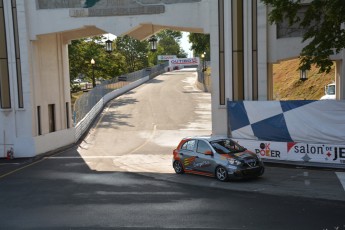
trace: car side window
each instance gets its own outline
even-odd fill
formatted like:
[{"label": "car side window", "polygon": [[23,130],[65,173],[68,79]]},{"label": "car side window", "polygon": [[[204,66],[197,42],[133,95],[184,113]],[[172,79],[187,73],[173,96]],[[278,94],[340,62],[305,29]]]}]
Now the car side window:
[{"label": "car side window", "polygon": [[197,150],[196,150],[198,153],[205,154],[206,151],[212,151],[210,147],[205,141],[200,140],[198,141]]},{"label": "car side window", "polygon": [[186,150],[193,151],[194,149],[195,144],[195,140],[190,140],[186,142],[182,145],[181,149]]}]

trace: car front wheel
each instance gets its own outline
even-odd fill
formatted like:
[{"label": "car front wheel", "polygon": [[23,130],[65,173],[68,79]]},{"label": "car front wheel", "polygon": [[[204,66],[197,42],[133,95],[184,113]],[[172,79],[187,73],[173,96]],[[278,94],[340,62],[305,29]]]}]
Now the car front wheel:
[{"label": "car front wheel", "polygon": [[226,169],[224,167],[220,166],[218,168],[217,166],[216,173],[216,178],[221,181],[224,182],[228,180],[228,173]]},{"label": "car front wheel", "polygon": [[174,169],[177,174],[183,174],[184,172],[183,166],[181,162],[177,160],[175,162],[174,160],[173,167]]}]

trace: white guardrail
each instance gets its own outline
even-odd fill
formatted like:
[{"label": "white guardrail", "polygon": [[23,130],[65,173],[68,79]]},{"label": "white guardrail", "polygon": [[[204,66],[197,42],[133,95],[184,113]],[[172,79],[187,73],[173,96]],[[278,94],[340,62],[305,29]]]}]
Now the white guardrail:
[{"label": "white guardrail", "polygon": [[81,137],[88,129],[96,117],[102,110],[106,103],[118,96],[119,96],[133,89],[149,80],[151,78],[148,76],[145,77],[140,79],[129,84],[124,86],[124,87],[114,90],[102,97],[98,102],[86,115],[82,120],[77,123],[75,127],[76,131],[75,136],[75,142],[77,142]]}]

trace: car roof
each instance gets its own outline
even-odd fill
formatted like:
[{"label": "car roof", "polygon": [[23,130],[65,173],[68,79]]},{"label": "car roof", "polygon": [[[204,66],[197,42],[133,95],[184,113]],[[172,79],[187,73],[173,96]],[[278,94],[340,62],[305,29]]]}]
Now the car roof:
[{"label": "car roof", "polygon": [[204,136],[192,136],[184,138],[185,139],[191,139],[200,140],[204,140],[209,142],[218,140],[231,139],[226,136],[218,135],[208,135]]}]

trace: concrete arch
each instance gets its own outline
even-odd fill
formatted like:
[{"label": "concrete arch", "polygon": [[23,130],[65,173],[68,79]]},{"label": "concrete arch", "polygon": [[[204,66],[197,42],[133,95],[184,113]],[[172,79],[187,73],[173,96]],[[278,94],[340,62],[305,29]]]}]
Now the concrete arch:
[{"label": "concrete arch", "polygon": [[[212,101],[212,124],[213,134],[228,134],[226,104],[227,100],[270,100],[269,89],[270,65],[280,60],[298,56],[303,45],[300,38],[277,38],[277,27],[268,23],[267,17],[269,10],[260,0],[245,1],[241,0],[119,0],[20,0],[13,1],[1,0],[0,9],[5,13],[1,22],[7,38],[0,40],[7,49],[6,58],[8,70],[3,79],[9,79],[9,83],[4,81],[10,90],[11,108],[0,108],[0,123],[4,124],[0,130],[0,158],[2,149],[4,155],[8,146],[14,146],[17,157],[32,156],[74,143],[74,127],[68,127],[67,119],[71,119],[71,114],[66,115],[66,108],[70,102],[69,81],[68,45],[71,40],[79,38],[109,33],[119,36],[126,35],[142,40],[159,31],[166,28],[185,31],[211,34]],[[337,63],[336,79],[339,86],[339,99],[345,99],[345,81],[341,81],[345,72],[345,52],[343,51],[338,55],[331,58]],[[56,117],[56,131],[51,133],[47,127],[50,104],[54,106]],[[23,97],[23,106],[18,106],[19,96]],[[45,126],[38,130],[38,119]]]},{"label": "concrete arch", "polygon": [[[69,79],[68,45],[71,40],[109,33],[119,36],[126,35],[142,40],[163,29],[170,28],[170,29],[202,33],[209,33],[209,27],[210,1],[200,0],[100,0],[27,0],[5,1],[1,0],[1,8],[6,13],[5,21],[1,21],[5,26],[6,31],[10,74],[12,108],[4,110],[0,108],[0,122],[6,124],[0,132],[0,140],[1,151],[4,156],[8,148],[13,147],[15,152],[15,157],[28,157],[50,151],[74,143],[75,129],[71,126],[72,122],[71,109],[66,109],[71,105]],[[22,75],[22,94],[24,99],[23,108],[18,108],[15,103],[17,99],[16,95],[21,89],[16,87],[18,69],[19,67]],[[55,121],[53,131],[49,124],[49,117],[53,112]],[[15,44],[16,39],[20,48],[20,55],[16,54]],[[15,33],[14,28],[18,29],[18,33]]]}]

